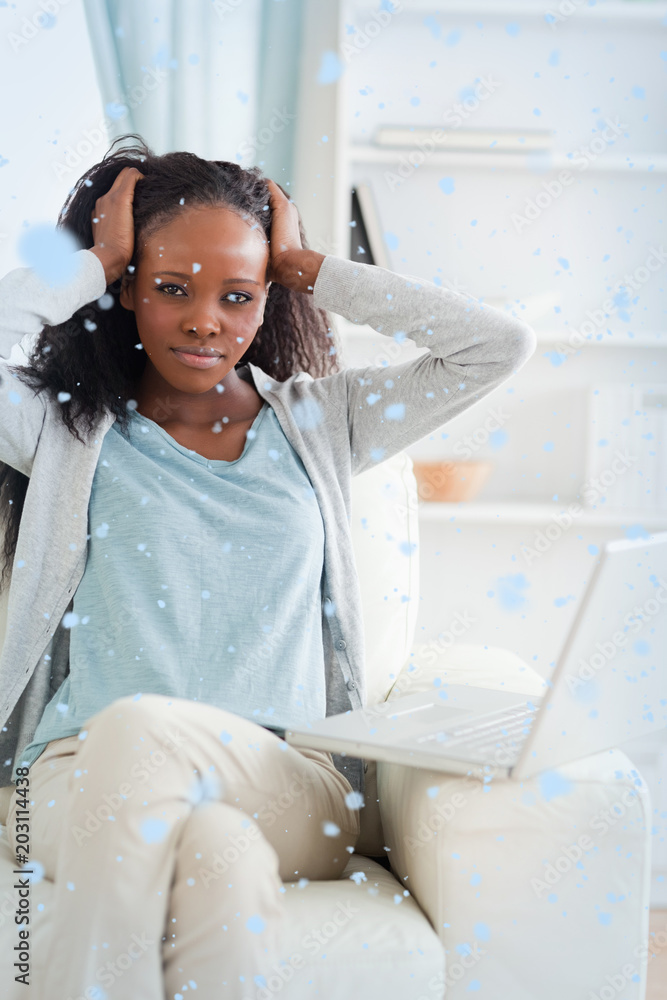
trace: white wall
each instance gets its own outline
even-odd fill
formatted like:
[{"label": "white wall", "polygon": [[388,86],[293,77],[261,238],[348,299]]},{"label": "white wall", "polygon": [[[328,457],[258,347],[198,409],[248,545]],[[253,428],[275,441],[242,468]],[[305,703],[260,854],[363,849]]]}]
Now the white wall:
[{"label": "white wall", "polygon": [[[36,0],[17,0],[13,4],[0,7],[0,92],[3,96],[1,116],[0,147],[0,276],[23,264],[16,251],[16,243],[22,226],[43,223],[54,223],[71,186],[85,170],[100,159],[108,147],[107,135],[99,126],[104,114],[95,76],[81,0],[67,0],[49,22]],[[66,152],[68,147],[83,154],[78,164]]]}]

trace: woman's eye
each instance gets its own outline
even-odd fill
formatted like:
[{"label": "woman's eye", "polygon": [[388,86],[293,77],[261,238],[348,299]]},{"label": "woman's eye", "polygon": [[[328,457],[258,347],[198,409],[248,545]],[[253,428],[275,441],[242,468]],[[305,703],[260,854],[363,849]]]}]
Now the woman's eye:
[{"label": "woman's eye", "polygon": [[[182,297],[185,293],[181,287],[172,283],[162,283],[158,286],[158,290],[169,297]],[[245,293],[240,292],[238,293],[228,293],[225,298],[236,297],[236,300],[232,298],[233,304],[243,304],[252,301],[252,297]],[[242,301],[238,302],[238,296],[243,296]]]}]

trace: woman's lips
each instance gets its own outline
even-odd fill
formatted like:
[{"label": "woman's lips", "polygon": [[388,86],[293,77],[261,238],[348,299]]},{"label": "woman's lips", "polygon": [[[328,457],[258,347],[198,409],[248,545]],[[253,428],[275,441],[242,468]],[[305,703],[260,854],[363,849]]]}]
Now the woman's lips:
[{"label": "woman's lips", "polygon": [[222,360],[222,355],[207,356],[203,355],[191,354],[173,349],[170,349],[177,359],[186,366],[201,369],[206,369],[214,366]]}]

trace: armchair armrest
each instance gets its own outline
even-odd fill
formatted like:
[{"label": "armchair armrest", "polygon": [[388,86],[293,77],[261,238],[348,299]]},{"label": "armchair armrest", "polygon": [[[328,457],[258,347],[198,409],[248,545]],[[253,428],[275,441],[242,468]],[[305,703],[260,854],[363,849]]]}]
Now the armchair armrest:
[{"label": "armchair armrest", "polygon": [[[623,977],[623,1000],[641,1000],[645,987],[650,881],[650,803],[647,787],[625,754],[616,749],[561,766],[558,771],[519,782],[490,775],[485,780],[381,762],[377,766],[378,795],[385,841],[394,874],[415,897],[444,944],[448,964],[445,976],[448,1000],[465,1000],[470,990],[483,989],[490,1000],[512,995],[513,1000],[563,1000],[576,977],[578,996],[600,995],[600,990]],[[501,687],[534,696],[546,688],[538,674],[507,650],[461,645],[427,659],[427,649],[417,647],[409,668],[400,675],[389,697],[428,688],[438,676],[445,682]]]}]

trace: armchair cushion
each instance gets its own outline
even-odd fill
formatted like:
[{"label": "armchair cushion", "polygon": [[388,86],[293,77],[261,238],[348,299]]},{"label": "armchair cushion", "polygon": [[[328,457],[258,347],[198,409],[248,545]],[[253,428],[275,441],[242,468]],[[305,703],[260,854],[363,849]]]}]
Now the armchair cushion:
[{"label": "armchair cushion", "polygon": [[[417,488],[411,457],[405,452],[401,452],[352,479],[350,524],[362,599],[365,645],[367,704],[383,701],[402,670],[413,644],[419,602],[419,569]],[[365,805],[361,812],[361,828],[357,851],[372,856],[382,855],[384,842],[377,798],[375,763],[369,761],[366,773]]]},{"label": "armchair cushion", "polygon": [[[286,960],[267,980],[266,998],[278,995],[286,1000],[324,996],[329,1000],[347,1000],[351,997],[381,997],[390,1000],[438,996],[432,992],[432,983],[441,983],[444,964],[444,948],[419,907],[383,866],[353,854],[341,879],[327,882],[286,883],[285,903],[288,910]],[[12,949],[17,940],[14,913],[16,906],[12,856],[5,827],[0,827],[0,976],[5,1000],[23,1000],[24,988],[14,981]],[[57,915],[52,911],[53,882],[44,878],[31,886],[31,978],[34,982],[47,949],[48,935],[58,931]]]},{"label": "armchair cushion", "polygon": [[405,664],[413,644],[419,603],[418,527],[417,493],[412,461],[406,452],[402,452],[353,478],[351,494],[351,531],[362,599],[362,610],[365,636],[366,692],[368,704],[383,701]]},{"label": "armchair cushion", "polygon": [[442,683],[460,684],[519,692],[527,695],[543,695],[547,689],[547,684],[536,671],[510,650],[499,647],[460,643],[448,646],[436,639],[431,642],[415,644],[408,661],[388,694],[387,701],[403,695],[431,689],[435,679]]},{"label": "armchair cushion", "polygon": [[[411,889],[446,947],[448,997],[457,1000],[478,989],[494,1000],[510,995],[515,1000],[560,1000],[570,992],[575,969],[578,997],[597,995],[624,966],[634,966],[623,985],[623,1000],[639,1000],[643,997],[650,880],[650,802],[646,786],[628,758],[617,748],[566,765],[521,782],[495,777],[491,770],[485,780],[383,763],[378,764],[377,776],[382,824],[393,872]],[[451,683],[473,683],[536,694],[545,684],[537,674],[506,650],[461,645],[446,651],[418,650],[390,696],[429,688],[436,677]],[[559,966],[554,964],[554,941],[567,962]]]}]

